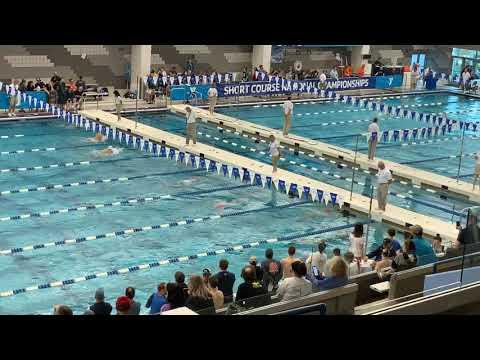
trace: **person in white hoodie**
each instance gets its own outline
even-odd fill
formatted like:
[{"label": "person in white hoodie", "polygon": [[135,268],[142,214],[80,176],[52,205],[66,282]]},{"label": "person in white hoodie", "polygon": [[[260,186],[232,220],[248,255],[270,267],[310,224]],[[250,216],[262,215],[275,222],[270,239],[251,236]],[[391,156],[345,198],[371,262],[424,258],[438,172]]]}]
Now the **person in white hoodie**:
[{"label": "person in white hoodie", "polygon": [[296,261],[292,263],[293,276],[285,279],[281,281],[278,291],[278,298],[282,301],[286,301],[308,295],[312,293],[312,285],[310,281],[305,278],[307,271],[306,265],[301,261]]},{"label": "person in white hoodie", "polygon": [[318,251],[313,253],[308,257],[306,261],[307,271],[310,275],[312,272],[312,267],[315,266],[321,274],[322,273],[326,273],[325,268],[327,261],[327,256],[324,252],[326,248],[326,244],[324,240],[323,240],[318,243]]}]

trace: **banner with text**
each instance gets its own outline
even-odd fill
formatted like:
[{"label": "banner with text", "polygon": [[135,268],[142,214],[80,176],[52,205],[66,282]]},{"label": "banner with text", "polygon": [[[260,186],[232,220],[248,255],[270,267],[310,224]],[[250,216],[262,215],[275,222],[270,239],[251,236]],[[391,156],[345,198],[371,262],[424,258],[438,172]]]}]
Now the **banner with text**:
[{"label": "banner with text", "polygon": [[[257,96],[281,94],[292,93],[304,93],[319,94],[321,90],[328,91],[354,90],[359,89],[386,88],[397,87],[402,85],[403,79],[402,75],[393,75],[391,76],[383,76],[363,78],[356,78],[328,79],[322,84],[319,79],[295,80],[288,80],[277,77],[271,77],[269,81],[259,81],[218,84],[216,86],[219,97],[245,96]],[[202,99],[208,99],[207,95],[210,85],[183,85],[173,86],[171,90],[171,100],[189,100],[193,98]]]}]

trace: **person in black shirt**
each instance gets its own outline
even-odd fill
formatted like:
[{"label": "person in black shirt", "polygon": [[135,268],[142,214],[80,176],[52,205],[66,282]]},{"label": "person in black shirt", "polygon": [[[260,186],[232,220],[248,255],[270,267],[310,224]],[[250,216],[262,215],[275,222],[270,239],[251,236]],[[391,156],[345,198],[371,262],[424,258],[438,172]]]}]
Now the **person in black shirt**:
[{"label": "person in black shirt", "polygon": [[105,298],[104,293],[104,289],[100,288],[96,290],[95,294],[95,298],[96,302],[94,305],[90,306],[90,310],[94,312],[96,316],[97,315],[110,315],[112,310],[112,306],[108,303],[104,301]]},{"label": "person in black shirt", "polygon": [[269,248],[265,252],[265,260],[261,262],[261,267],[263,271],[263,286],[266,290],[271,291],[276,291],[278,286],[278,282],[282,279],[283,273],[281,262],[273,258],[273,250]]},{"label": "person in black shirt", "polygon": [[235,302],[242,300],[267,294],[267,290],[263,288],[262,284],[256,279],[255,270],[254,266],[248,264],[242,271],[242,278],[244,279],[244,283],[240,284],[238,287],[236,295]]},{"label": "person in black shirt", "polygon": [[45,87],[45,83],[39,78],[37,78],[36,81],[34,88],[36,89],[37,87],[41,89],[43,89]]},{"label": "person in black shirt", "polygon": [[460,229],[457,239],[457,244],[455,245],[459,248],[466,246],[466,251],[479,248],[480,238],[480,228],[477,222],[477,215],[475,211],[471,209],[471,212],[467,222],[467,226],[463,229]]},{"label": "person in black shirt", "polygon": [[389,257],[393,258],[397,255],[396,254],[395,250],[392,248],[391,239],[387,238],[385,238],[381,246],[367,254],[368,259],[374,258],[375,261],[380,261],[382,256],[382,253],[384,249],[388,251]]},{"label": "person in black shirt", "polygon": [[226,259],[222,259],[219,263],[219,268],[220,266],[221,271],[216,274],[215,276],[218,282],[218,288],[224,295],[224,302],[227,303],[233,301],[233,287],[235,280],[235,274],[227,271],[229,263]]},{"label": "person in black shirt", "polygon": [[257,260],[256,256],[251,256],[249,262],[250,265],[254,267],[255,271],[255,279],[260,282],[262,282],[263,276],[263,271],[261,267],[257,265]]},{"label": "person in black shirt", "polygon": [[54,84],[60,81],[61,79],[57,72],[54,72],[54,74],[51,79],[52,84]]},{"label": "person in black shirt", "polygon": [[188,287],[185,283],[185,276],[183,272],[177,271],[175,274],[175,281],[177,285],[178,301],[178,303],[182,306],[184,306],[186,301],[188,297]]},{"label": "person in black shirt", "polygon": [[27,84],[26,89],[26,91],[33,91],[35,90],[35,86],[33,81],[29,81]]}]

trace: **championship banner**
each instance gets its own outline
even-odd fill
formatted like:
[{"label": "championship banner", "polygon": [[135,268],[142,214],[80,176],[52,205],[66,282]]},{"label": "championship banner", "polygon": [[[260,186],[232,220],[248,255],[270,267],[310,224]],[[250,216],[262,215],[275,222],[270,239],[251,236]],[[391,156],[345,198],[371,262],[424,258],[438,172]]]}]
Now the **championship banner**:
[{"label": "championship banner", "polygon": [[[260,81],[229,83],[217,83],[216,87],[219,97],[246,96],[259,96],[292,93],[309,93],[313,94],[318,93],[320,90],[331,91],[377,88],[384,88],[401,86],[403,79],[402,75],[395,75],[391,76],[383,76],[360,78],[354,78],[328,79],[320,89],[320,79],[294,80],[288,80],[282,79],[278,82]],[[211,85],[203,84],[198,84],[193,86],[185,85],[180,85],[172,86],[171,91],[171,100],[176,101],[194,98],[208,99],[207,92]]]}]

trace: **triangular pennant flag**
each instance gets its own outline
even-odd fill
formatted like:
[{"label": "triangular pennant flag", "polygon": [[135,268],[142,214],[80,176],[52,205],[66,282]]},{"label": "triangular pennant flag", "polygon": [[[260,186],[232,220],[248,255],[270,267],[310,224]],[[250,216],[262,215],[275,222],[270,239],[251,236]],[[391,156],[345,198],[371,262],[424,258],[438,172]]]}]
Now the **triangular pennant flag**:
[{"label": "triangular pennant flag", "polygon": [[344,200],[343,196],[341,195],[337,195],[336,201],[339,207],[342,208],[343,208]]},{"label": "triangular pennant flag", "polygon": [[267,183],[266,176],[262,174],[261,177],[262,187],[265,188],[265,186]]},{"label": "triangular pennant flag", "polygon": [[325,192],[323,198],[325,205],[329,205],[328,204],[330,200],[330,194],[327,192]]}]

